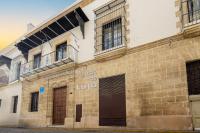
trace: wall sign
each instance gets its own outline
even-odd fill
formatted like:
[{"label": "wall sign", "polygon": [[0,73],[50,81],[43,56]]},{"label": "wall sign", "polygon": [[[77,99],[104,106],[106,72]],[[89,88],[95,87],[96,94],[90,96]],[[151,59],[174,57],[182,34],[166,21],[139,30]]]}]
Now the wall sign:
[{"label": "wall sign", "polygon": [[45,92],[45,88],[44,87],[40,87],[39,92],[41,93],[39,94],[44,94]]}]

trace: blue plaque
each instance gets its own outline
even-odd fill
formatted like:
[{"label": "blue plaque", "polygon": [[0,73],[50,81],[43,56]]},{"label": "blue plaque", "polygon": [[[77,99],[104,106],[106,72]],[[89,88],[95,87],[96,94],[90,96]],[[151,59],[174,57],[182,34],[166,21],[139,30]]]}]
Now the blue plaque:
[{"label": "blue plaque", "polygon": [[41,93],[39,94],[44,94],[45,92],[45,88],[44,87],[40,87],[39,92]]}]

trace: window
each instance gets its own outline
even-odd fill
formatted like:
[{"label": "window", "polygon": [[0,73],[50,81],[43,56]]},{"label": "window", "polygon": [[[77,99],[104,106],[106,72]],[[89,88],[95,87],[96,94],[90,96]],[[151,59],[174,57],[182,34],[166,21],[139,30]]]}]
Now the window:
[{"label": "window", "polygon": [[116,20],[103,26],[103,42],[102,49],[105,50],[118,46],[122,44],[122,27],[121,18],[120,18]]},{"label": "window", "polygon": [[1,98],[0,101],[0,107],[1,109],[2,100]]},{"label": "window", "polygon": [[66,58],[66,55],[67,47],[66,43],[65,43],[58,45],[56,48],[56,61],[62,60],[62,59]]},{"label": "window", "polygon": [[18,96],[13,96],[12,101],[13,99],[13,104],[12,113],[17,113],[17,109],[18,101]]},{"label": "window", "polygon": [[187,63],[187,73],[188,87],[189,95],[200,95],[200,61],[197,61],[193,62]]},{"label": "window", "polygon": [[188,0],[187,2],[188,8],[189,18],[189,22],[192,22],[196,20],[200,19],[200,0]]},{"label": "window", "polygon": [[15,71],[15,78],[17,81],[20,77],[20,72],[21,66],[21,62],[20,62],[16,64]]},{"label": "window", "polygon": [[39,68],[41,63],[41,54],[41,53],[34,56],[33,69]]},{"label": "window", "polygon": [[77,106],[76,104],[76,122],[81,122],[82,112],[82,104],[78,104]]},{"label": "window", "polygon": [[37,112],[38,110],[38,102],[39,96],[39,92],[34,92],[36,93],[32,93],[31,96],[31,112]]}]

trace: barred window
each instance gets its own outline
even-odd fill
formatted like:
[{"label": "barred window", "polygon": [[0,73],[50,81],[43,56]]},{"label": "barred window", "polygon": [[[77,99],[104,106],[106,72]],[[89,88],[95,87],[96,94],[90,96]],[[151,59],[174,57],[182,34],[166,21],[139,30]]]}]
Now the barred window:
[{"label": "barred window", "polygon": [[188,8],[189,18],[189,22],[190,22],[200,19],[200,0],[188,0],[187,2]]},{"label": "barred window", "polygon": [[103,25],[103,42],[102,49],[105,50],[118,46],[122,44],[122,22],[120,17],[119,19],[118,19],[107,24]]},{"label": "barred window", "polygon": [[35,92],[31,94],[31,112],[37,112],[38,110],[38,104],[39,96],[39,92]]}]

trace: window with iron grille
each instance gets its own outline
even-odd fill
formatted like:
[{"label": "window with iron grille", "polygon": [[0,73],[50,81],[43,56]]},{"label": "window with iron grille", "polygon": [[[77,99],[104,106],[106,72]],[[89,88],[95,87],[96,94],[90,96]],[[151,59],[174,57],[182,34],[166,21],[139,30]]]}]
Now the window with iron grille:
[{"label": "window with iron grille", "polygon": [[189,19],[189,23],[190,22],[200,19],[200,0],[188,0],[187,2],[189,17],[188,15]]},{"label": "window with iron grille", "polygon": [[37,112],[38,110],[38,104],[39,96],[39,92],[35,92],[31,94],[31,112]]},{"label": "window with iron grille", "polygon": [[122,27],[121,18],[118,19],[107,24],[103,25],[103,41],[102,50],[106,50],[120,45],[122,44]]},{"label": "window with iron grille", "polygon": [[34,55],[33,69],[40,68],[41,62],[41,53],[40,53],[36,55]]},{"label": "window with iron grille", "polygon": [[56,61],[62,60],[62,59],[66,58],[67,51],[66,53],[67,49],[67,43],[66,42],[62,44],[61,44],[56,47]]},{"label": "window with iron grille", "polygon": [[191,62],[186,64],[187,70],[187,75],[188,87],[189,95],[200,95],[200,61],[194,61],[196,62]]},{"label": "window with iron grille", "polygon": [[18,96],[13,96],[12,101],[13,99],[13,104],[12,113],[17,113],[17,109],[18,101]]},{"label": "window with iron grille", "polygon": [[127,29],[126,8],[126,0],[114,0],[111,2],[107,2],[109,3],[101,7],[96,10],[95,11],[96,18],[95,19],[95,53],[96,55],[116,49],[126,46],[127,37],[126,33]]}]

